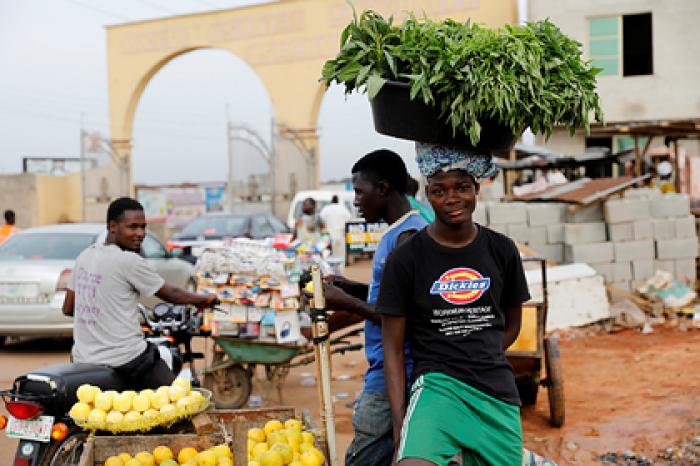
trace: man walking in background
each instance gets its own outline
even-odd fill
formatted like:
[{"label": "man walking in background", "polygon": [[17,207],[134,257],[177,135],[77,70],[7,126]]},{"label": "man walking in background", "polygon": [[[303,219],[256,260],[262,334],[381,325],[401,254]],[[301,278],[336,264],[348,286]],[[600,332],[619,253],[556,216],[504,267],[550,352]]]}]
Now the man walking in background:
[{"label": "man walking in background", "polygon": [[333,195],[330,203],[321,209],[319,215],[322,222],[326,226],[326,230],[331,238],[332,246],[332,256],[345,259],[345,224],[352,219],[352,215],[345,206],[340,203],[337,195]]}]

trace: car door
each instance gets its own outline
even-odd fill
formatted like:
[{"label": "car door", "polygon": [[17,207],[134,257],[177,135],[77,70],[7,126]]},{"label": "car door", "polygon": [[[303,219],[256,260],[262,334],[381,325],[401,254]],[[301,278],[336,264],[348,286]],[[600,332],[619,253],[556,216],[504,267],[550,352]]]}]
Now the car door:
[{"label": "car door", "polygon": [[268,216],[265,214],[259,214],[257,215],[253,215],[251,219],[250,230],[250,234],[251,238],[256,239],[263,239],[268,238],[274,236],[276,232],[272,225],[268,222]]},{"label": "car door", "polygon": [[[192,265],[180,259],[174,258],[170,255],[164,245],[152,235],[147,234],[144,239],[141,252],[143,257],[152,265],[157,272],[168,284],[194,291],[194,280],[193,282],[194,269]],[[156,298],[149,298],[142,301],[146,306],[151,307],[160,301]]]}]

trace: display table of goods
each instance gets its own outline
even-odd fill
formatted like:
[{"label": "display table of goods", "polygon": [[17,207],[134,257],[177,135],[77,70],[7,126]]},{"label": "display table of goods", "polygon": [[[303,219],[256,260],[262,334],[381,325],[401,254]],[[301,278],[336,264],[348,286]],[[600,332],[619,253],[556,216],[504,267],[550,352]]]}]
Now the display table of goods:
[{"label": "display table of goods", "polygon": [[205,249],[197,263],[196,277],[198,292],[216,294],[221,302],[216,310],[206,315],[204,325],[210,329],[213,336],[224,336],[260,342],[294,345],[301,345],[305,343],[300,331],[300,327],[311,325],[308,313],[303,309],[300,284],[303,274],[314,264],[319,264],[324,275],[338,274],[337,264],[327,258],[326,250],[317,245],[277,243],[236,239],[224,245]]},{"label": "display table of goods", "polygon": [[157,427],[167,427],[178,421],[189,418],[205,410],[209,405],[211,394],[208,390],[200,388],[191,388],[189,380],[178,377],[170,386],[162,386],[155,390],[147,389],[138,392],[131,390],[119,392],[110,390],[103,391],[98,387],[86,384],[79,387],[76,394],[78,401],[72,406],[69,415],[78,426],[91,431],[100,430],[114,433],[127,432],[144,432]]}]

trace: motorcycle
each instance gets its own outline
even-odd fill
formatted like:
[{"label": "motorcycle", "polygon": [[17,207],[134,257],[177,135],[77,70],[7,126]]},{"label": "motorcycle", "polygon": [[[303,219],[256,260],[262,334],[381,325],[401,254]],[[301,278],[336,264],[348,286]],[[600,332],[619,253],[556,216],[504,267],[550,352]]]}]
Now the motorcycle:
[{"label": "motorcycle", "polygon": [[[73,423],[67,413],[77,400],[76,391],[82,384],[90,384],[105,390],[125,391],[129,389],[127,381],[111,368],[99,365],[70,363],[53,365],[18,376],[9,390],[1,390],[0,395],[11,417],[0,416],[0,430],[5,430],[7,435],[19,439],[13,466],[77,466],[88,434]],[[147,341],[157,345],[162,358],[176,374],[181,374],[184,364],[189,364],[189,375],[194,386],[198,384],[194,369],[194,360],[204,358],[204,354],[191,351],[191,341],[194,336],[207,336],[201,330],[202,309],[192,313],[188,306],[160,303],[152,310],[152,317],[146,308],[139,305]]]}]

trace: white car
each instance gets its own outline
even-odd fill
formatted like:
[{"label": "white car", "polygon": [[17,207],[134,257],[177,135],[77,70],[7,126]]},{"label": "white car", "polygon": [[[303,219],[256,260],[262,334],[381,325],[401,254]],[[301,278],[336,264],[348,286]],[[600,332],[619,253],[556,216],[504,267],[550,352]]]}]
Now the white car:
[{"label": "white car", "polygon": [[[97,242],[105,240],[107,231],[105,224],[60,224],[26,229],[11,237],[0,246],[0,347],[8,336],[72,336],[73,320],[62,315],[62,304],[75,260],[84,249]],[[155,268],[167,283],[194,291],[194,267],[190,263],[174,258],[153,235],[147,234],[142,244],[142,254]],[[143,304],[151,307],[158,302],[157,298],[143,299]]]}]

